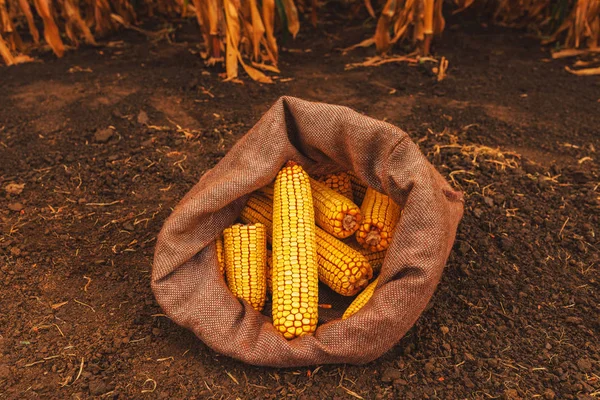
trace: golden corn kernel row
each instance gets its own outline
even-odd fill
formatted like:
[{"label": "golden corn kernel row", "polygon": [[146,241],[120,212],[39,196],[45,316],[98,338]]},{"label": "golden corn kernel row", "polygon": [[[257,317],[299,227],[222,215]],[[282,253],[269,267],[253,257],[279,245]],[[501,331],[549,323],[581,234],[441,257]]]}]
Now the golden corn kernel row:
[{"label": "golden corn kernel row", "polygon": [[379,273],[383,264],[387,250],[377,251],[373,251],[363,248],[354,238],[346,242],[351,248],[357,251],[363,255],[367,259],[373,270],[374,275],[375,274]]},{"label": "golden corn kernel row", "polygon": [[311,178],[310,181],[315,209],[315,220],[318,226],[337,238],[345,238],[350,236],[356,232],[362,219],[360,208],[349,199],[326,186],[322,183]]},{"label": "golden corn kernel row", "polygon": [[240,213],[240,218],[245,224],[260,223],[266,227],[267,233],[267,238],[270,243],[272,240],[272,224],[273,204],[273,200],[260,193],[253,193]]},{"label": "golden corn kernel row", "polygon": [[353,199],[352,183],[349,174],[346,172],[339,172],[337,173],[320,176],[318,180],[333,190],[341,194],[349,199]]},{"label": "golden corn kernel row", "polygon": [[367,286],[355,299],[350,305],[344,313],[341,319],[346,319],[354,314],[360,310],[369,301],[372,296],[374,292],[378,282],[378,278],[377,278]]},{"label": "golden corn kernel row", "polygon": [[357,242],[367,249],[374,252],[384,250],[388,248],[391,241],[393,231],[400,216],[401,208],[389,197],[369,187],[366,192],[365,197],[361,206],[361,211],[363,215],[363,220],[356,234]]},{"label": "golden corn kernel row", "polygon": [[251,304],[253,308],[260,312],[263,308],[266,300],[266,276],[267,270],[266,247],[266,227],[259,223],[252,225],[246,225],[236,224],[224,230],[224,247],[227,283],[234,296],[245,300]]},{"label": "golden corn kernel row", "polygon": [[[364,277],[368,276],[367,280],[372,278],[373,271],[368,261],[357,249],[353,249],[318,227],[315,229],[317,241],[316,247],[319,275],[319,279],[339,294],[350,296],[354,295],[368,283],[364,281]],[[271,220],[272,216],[272,206],[267,198],[260,194],[253,194],[248,201],[241,213],[241,219],[246,223],[263,223],[267,228],[267,236],[270,236],[269,230],[272,226]]]},{"label": "golden corn kernel row", "polygon": [[326,232],[317,228],[316,235],[318,244],[317,251],[319,267],[319,277],[320,281],[328,285],[331,289],[340,294],[346,296],[352,296],[356,294],[366,286],[373,275],[373,270],[367,259],[364,256],[341,241],[333,237]]},{"label": "golden corn kernel row", "polygon": [[361,205],[362,203],[368,186],[357,176],[354,172],[348,171],[348,175],[350,179],[351,183],[352,190],[354,202],[358,205]]},{"label": "golden corn kernel row", "polygon": [[223,275],[225,272],[224,248],[224,247],[222,234],[218,236],[215,242],[217,259],[220,274]]},{"label": "golden corn kernel row", "polygon": [[288,340],[316,331],[318,316],[318,270],[315,231],[314,208],[309,177],[297,163],[289,162],[277,175],[274,188],[273,205],[273,230],[272,234],[273,266],[272,277],[273,281],[272,308],[273,324]]}]

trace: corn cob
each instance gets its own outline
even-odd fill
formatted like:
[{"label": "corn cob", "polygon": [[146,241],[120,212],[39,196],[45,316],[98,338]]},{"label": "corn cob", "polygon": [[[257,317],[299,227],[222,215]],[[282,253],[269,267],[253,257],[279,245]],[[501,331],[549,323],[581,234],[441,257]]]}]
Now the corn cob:
[{"label": "corn cob", "polygon": [[346,244],[363,255],[367,259],[373,270],[374,275],[375,274],[379,273],[384,261],[387,250],[377,251],[373,251],[363,248],[354,238],[351,241],[347,241]]},{"label": "corn cob", "polygon": [[319,177],[319,181],[335,191],[350,199],[353,199],[352,185],[351,183],[350,176],[345,172],[337,172],[339,173],[330,174]]},{"label": "corn cob", "polygon": [[368,187],[354,172],[348,171],[347,173],[350,178],[353,196],[354,202],[358,205],[362,204],[367,188]]},{"label": "corn cob", "polygon": [[[365,257],[356,250],[321,229],[316,227],[316,236],[317,240],[316,247],[319,275],[321,281],[340,294],[350,296],[355,294],[365,286],[372,277],[373,271]],[[252,194],[242,212],[240,218],[246,223],[263,223],[267,228],[267,237],[270,237],[272,206],[268,199],[261,194]]]},{"label": "corn cob", "polygon": [[274,184],[270,184],[258,190],[258,194],[259,193],[271,199],[272,200],[273,199],[274,191]]},{"label": "corn cob", "polygon": [[373,252],[387,249],[390,243],[392,237],[393,231],[400,216],[401,208],[387,196],[369,187],[366,192],[361,208],[364,218],[362,223],[356,234],[357,242],[365,248]]},{"label": "corn cob", "polygon": [[279,173],[275,182],[273,208],[273,276],[272,314],[274,327],[286,338],[290,339],[316,331],[318,316],[318,273],[313,200],[309,178],[305,171],[295,162],[288,162]]},{"label": "corn cob", "polygon": [[229,288],[236,297],[246,300],[259,312],[263,309],[266,298],[266,227],[259,223],[252,225],[246,225],[236,224],[224,230],[224,247],[225,253],[226,275]]},{"label": "corn cob", "polygon": [[316,232],[317,242],[317,248],[319,279],[336,292],[345,296],[353,296],[365,287],[373,275],[373,270],[366,258],[361,254],[344,243],[330,235],[326,232],[317,228]]},{"label": "corn cob", "polygon": [[[359,207],[346,197],[338,193],[324,184],[311,178],[310,180],[313,199],[313,203],[315,207],[315,218],[317,225],[324,229],[329,233],[338,238],[345,238],[355,233],[362,218]],[[268,198],[272,198],[273,191],[270,186],[266,186],[258,191],[258,195]]]},{"label": "corn cob", "polygon": [[223,237],[220,235],[216,240],[215,242],[217,259],[219,267],[220,274],[222,275],[225,273],[225,269],[224,250]]},{"label": "corn cob", "polygon": [[245,206],[240,213],[240,218],[245,224],[260,223],[266,226],[267,238],[269,242],[272,242],[272,228],[273,200],[274,199],[266,197],[263,193],[253,193],[248,200]]},{"label": "corn cob", "polygon": [[366,287],[354,300],[343,314],[342,319],[346,319],[351,316],[357,312],[369,301],[372,296],[374,292],[378,282],[378,277]]},{"label": "corn cob", "polygon": [[311,178],[310,181],[313,197],[315,209],[315,218],[317,225],[332,235],[338,238],[345,238],[356,232],[362,219],[360,208],[349,199],[331,189],[322,183]]}]

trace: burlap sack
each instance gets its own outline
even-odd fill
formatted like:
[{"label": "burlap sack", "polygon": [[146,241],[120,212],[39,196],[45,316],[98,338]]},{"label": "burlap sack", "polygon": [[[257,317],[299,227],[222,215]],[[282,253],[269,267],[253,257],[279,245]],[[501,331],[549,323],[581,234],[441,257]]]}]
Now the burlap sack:
[{"label": "burlap sack", "polygon": [[[392,347],[415,322],[433,294],[454,241],[456,230],[463,213],[463,195],[454,191],[402,130],[387,123],[371,119],[345,107],[310,102],[283,96],[215,167],[206,173],[181,201],[167,220],[158,237],[152,274],[152,288],[159,304],[174,322],[191,330],[205,343],[216,351],[254,365],[289,367],[331,363],[363,364],[374,360]],[[332,303],[338,305],[328,313],[320,309],[320,325],[315,334],[288,341],[275,330],[269,317],[253,310],[248,303],[239,301],[232,295],[218,271],[214,241],[219,233],[234,222],[250,193],[270,183],[287,160],[296,160],[311,174],[351,169],[372,187],[389,195],[404,208],[381,272],[378,288],[366,307],[347,320],[339,319],[349,301]]]}]

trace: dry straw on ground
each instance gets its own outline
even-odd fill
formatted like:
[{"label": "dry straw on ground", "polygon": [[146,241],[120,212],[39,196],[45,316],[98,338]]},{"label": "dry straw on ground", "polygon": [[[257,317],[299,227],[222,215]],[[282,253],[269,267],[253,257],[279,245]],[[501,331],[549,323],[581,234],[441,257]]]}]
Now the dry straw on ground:
[{"label": "dry straw on ground", "polygon": [[[174,0],[143,0],[137,3],[130,0],[0,0],[0,55],[7,65],[33,61],[28,53],[33,48],[42,46],[42,38],[57,56],[61,57],[68,46],[78,46],[81,42],[96,46],[97,39],[120,27],[134,28],[144,18],[159,15],[165,18],[185,17],[196,18],[201,28],[205,50],[203,55],[209,63],[224,63],[228,80],[237,80],[240,65],[252,79],[267,83],[273,81],[268,74],[279,73],[277,36],[284,34],[295,37],[300,28],[300,15],[305,14],[313,26],[317,24],[319,2],[315,0]],[[558,42],[568,49],[584,48],[597,49],[600,39],[600,0],[499,0],[494,5],[494,21],[509,26],[533,28],[544,38],[545,43]],[[357,1],[378,22],[373,36],[354,47],[375,46],[379,54],[387,54],[398,41],[411,41],[421,57],[429,54],[433,36],[441,33],[445,27],[445,19],[442,12],[443,0],[392,0],[378,1],[364,0],[364,4]],[[481,0],[454,0],[456,7],[454,13],[485,3]]]}]

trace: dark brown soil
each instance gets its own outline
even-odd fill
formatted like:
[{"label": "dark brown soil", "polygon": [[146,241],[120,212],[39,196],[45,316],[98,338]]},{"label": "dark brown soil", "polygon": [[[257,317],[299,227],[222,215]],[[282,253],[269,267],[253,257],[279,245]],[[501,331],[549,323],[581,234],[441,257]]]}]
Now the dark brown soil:
[{"label": "dark brown soil", "polygon": [[[281,55],[282,82],[272,85],[223,83],[218,70],[205,67],[197,52],[198,35],[192,21],[177,30],[174,43],[152,42],[137,33],[121,32],[109,47],[80,49],[59,60],[44,52],[42,62],[0,69],[0,388],[2,398],[194,398],[201,399],[304,398],[424,399],[497,398],[593,399],[600,394],[600,326],[598,272],[600,268],[600,78],[571,76],[533,39],[519,32],[470,24],[448,29],[434,50],[450,59],[449,77],[438,84],[427,65],[390,64],[377,68],[344,70],[344,63],[360,61],[373,50],[360,50],[342,56],[338,49],[358,42],[374,30],[371,24],[333,20],[316,31],[306,27]],[[150,272],[156,234],[174,206],[207,169],[211,168],[282,94],[346,105],[406,129],[441,172],[466,194],[466,211],[445,275],[428,309],[407,336],[381,359],[364,366],[337,365],[285,370],[251,367],[215,353],[162,314],[150,290]],[[9,194],[5,189],[10,183],[25,184],[21,194]]]}]

